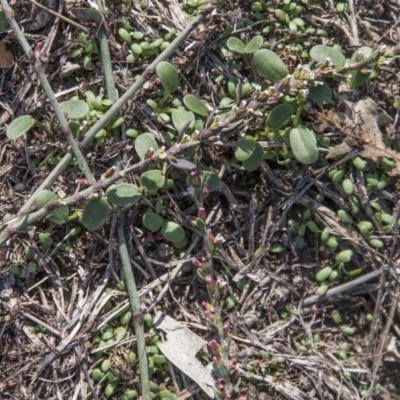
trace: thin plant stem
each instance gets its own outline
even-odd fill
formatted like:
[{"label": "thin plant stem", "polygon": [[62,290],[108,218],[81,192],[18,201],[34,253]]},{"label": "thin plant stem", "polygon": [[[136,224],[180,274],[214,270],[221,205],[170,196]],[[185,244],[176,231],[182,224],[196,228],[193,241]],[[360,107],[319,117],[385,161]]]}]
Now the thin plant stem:
[{"label": "thin plant stem", "polygon": [[[115,87],[111,60],[110,51],[108,43],[108,33],[105,24],[104,16],[99,29],[100,45],[100,50],[101,54],[102,66],[104,74],[104,79],[108,98],[115,103],[118,99],[117,91]],[[120,135],[120,129],[116,127],[113,131],[114,138],[118,139]],[[96,3],[101,11],[105,11],[101,0],[96,0]]]},{"label": "thin plant stem", "polygon": [[137,342],[137,349],[140,373],[141,386],[142,390],[142,396],[143,400],[152,400],[149,379],[149,373],[147,359],[145,338],[144,331],[144,317],[140,305],[140,301],[131,265],[123,228],[124,215],[122,211],[119,211],[119,220],[117,228],[119,251],[122,265],[126,281],[126,285],[132,313],[133,321]]}]

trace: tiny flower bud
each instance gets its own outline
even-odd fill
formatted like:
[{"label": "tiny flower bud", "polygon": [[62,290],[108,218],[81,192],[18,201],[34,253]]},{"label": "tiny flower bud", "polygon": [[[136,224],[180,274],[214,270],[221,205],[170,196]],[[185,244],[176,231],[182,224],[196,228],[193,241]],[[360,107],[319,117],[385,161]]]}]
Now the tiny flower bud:
[{"label": "tiny flower bud", "polygon": [[78,178],[75,180],[75,184],[80,185],[89,185],[89,181],[86,179],[82,178]]},{"label": "tiny flower bud", "polygon": [[206,212],[204,207],[199,207],[198,209],[198,213],[197,217],[204,221],[206,220],[207,216]]}]

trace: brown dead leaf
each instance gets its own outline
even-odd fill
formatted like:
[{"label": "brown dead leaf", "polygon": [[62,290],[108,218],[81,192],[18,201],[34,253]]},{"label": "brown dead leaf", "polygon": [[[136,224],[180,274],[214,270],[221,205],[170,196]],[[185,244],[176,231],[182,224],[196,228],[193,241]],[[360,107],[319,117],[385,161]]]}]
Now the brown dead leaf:
[{"label": "brown dead leaf", "polygon": [[343,101],[334,109],[319,114],[319,119],[322,123],[319,128],[324,129],[327,127],[334,127],[346,135],[345,145],[341,144],[331,150],[328,154],[328,158],[348,152],[352,146],[362,147],[360,155],[372,161],[376,162],[383,157],[391,158],[396,162],[396,166],[388,174],[392,176],[400,176],[400,154],[386,146],[382,137],[381,127],[394,121],[384,110],[380,109],[372,99],[367,98],[356,102]]},{"label": "brown dead leaf", "polygon": [[1,43],[0,41],[0,68],[8,68],[14,64],[14,59],[13,55],[7,48],[6,42],[2,41]]}]

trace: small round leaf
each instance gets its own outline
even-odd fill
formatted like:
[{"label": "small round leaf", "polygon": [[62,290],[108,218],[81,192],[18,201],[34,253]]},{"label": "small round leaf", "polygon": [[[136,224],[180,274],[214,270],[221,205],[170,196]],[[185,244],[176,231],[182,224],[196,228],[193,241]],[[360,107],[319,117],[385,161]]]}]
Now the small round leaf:
[{"label": "small round leaf", "polygon": [[174,109],[171,114],[172,116],[172,121],[174,126],[177,131],[177,132],[181,132],[182,129],[189,123],[188,127],[191,131],[193,129],[195,121],[195,116],[193,112],[189,111],[187,111],[183,108],[178,108],[180,109]]},{"label": "small round leaf", "polygon": [[202,185],[207,185],[208,187],[208,191],[211,192],[219,188],[221,184],[221,180],[219,176],[215,173],[210,171],[206,171],[203,173],[202,180]]},{"label": "small round leaf", "polygon": [[239,38],[232,36],[234,37],[230,37],[227,42],[227,46],[230,50],[238,53],[243,54],[245,53],[245,45],[242,40],[239,39]]},{"label": "small round leaf", "polygon": [[56,198],[56,194],[48,190],[43,190],[39,192],[35,199],[36,207],[37,205],[38,209],[42,208],[48,203],[55,198]]},{"label": "small round leaf", "polygon": [[175,67],[170,63],[166,61],[162,61],[156,65],[156,72],[164,89],[165,92],[169,94],[177,90],[179,83],[179,76],[177,71]]},{"label": "small round leaf", "polygon": [[267,118],[266,123],[267,127],[277,130],[284,126],[290,119],[293,113],[293,107],[288,104],[279,104],[271,110]]},{"label": "small round leaf", "polygon": [[128,206],[133,204],[139,201],[141,197],[141,193],[136,185],[128,183],[121,183],[119,184],[111,185],[106,192],[108,200],[113,204],[120,206]]},{"label": "small round leaf", "polygon": [[49,220],[54,223],[58,225],[61,225],[65,223],[69,215],[69,210],[67,206],[61,206],[57,208],[48,216]]},{"label": "small round leaf", "polygon": [[291,129],[290,134],[290,142],[292,149],[294,155],[299,162],[306,165],[311,164],[317,161],[319,155],[319,151],[317,146],[317,142],[314,133],[302,125],[299,125],[295,128]]},{"label": "small round leaf", "polygon": [[136,137],[134,145],[136,153],[137,153],[140,159],[143,159],[147,151],[151,148],[157,151],[158,147],[158,146],[156,141],[154,137],[151,133],[144,133]]},{"label": "small round leaf", "polygon": [[8,138],[12,140],[16,140],[17,139],[31,129],[35,123],[35,119],[32,117],[28,115],[24,115],[15,119],[8,125],[6,133]]},{"label": "small round leaf", "polygon": [[330,59],[334,66],[340,66],[344,65],[345,61],[345,56],[337,50],[331,47],[324,45],[317,45],[312,47],[310,51],[310,56],[314,61],[319,62],[325,61],[328,57]]},{"label": "small round leaf", "polygon": [[328,85],[325,82],[323,85],[319,86],[314,86],[309,88],[308,99],[309,99],[319,104],[324,104],[322,105],[328,104],[332,102],[332,92]]},{"label": "small round leaf", "polygon": [[246,54],[254,53],[261,48],[261,47],[263,43],[263,37],[260,35],[256,35],[247,43],[244,50]]},{"label": "small round leaf", "polygon": [[255,171],[261,164],[263,160],[264,156],[264,154],[263,149],[259,143],[256,143],[256,145],[255,149],[253,153],[248,159],[243,162],[243,167],[248,171]]},{"label": "small round leaf", "polygon": [[152,232],[157,232],[162,226],[164,222],[164,220],[159,214],[152,212],[148,212],[144,214],[142,218],[142,222],[145,227]]},{"label": "small round leaf", "polygon": [[203,117],[207,117],[209,113],[209,111],[207,107],[197,96],[191,94],[187,94],[183,99],[183,101],[185,105],[189,110],[198,115]]},{"label": "small round leaf", "polygon": [[185,233],[182,227],[178,224],[174,222],[170,221],[163,223],[163,225],[161,231],[161,235],[167,240],[173,243],[177,243],[183,240],[185,236]]},{"label": "small round leaf", "polygon": [[254,152],[255,151],[257,142],[256,141],[252,136],[247,136],[243,137],[238,141],[237,146],[235,150],[235,156],[238,161],[244,161],[248,159]]},{"label": "small round leaf", "polygon": [[[352,70],[351,73],[351,80],[354,86],[359,86],[363,84],[369,79],[370,76],[370,72],[366,73],[359,70]],[[352,62],[356,62],[357,54],[357,53],[361,51],[364,55],[366,57],[370,56],[372,54],[373,50],[372,48],[368,47],[361,47],[354,53],[351,59]],[[374,62],[371,66],[376,66]]]},{"label": "small round leaf", "polygon": [[111,208],[107,200],[103,197],[99,197],[91,200],[87,203],[83,213],[81,223],[89,230],[96,230],[102,227],[106,221],[110,212]]},{"label": "small round leaf", "polygon": [[335,256],[335,260],[340,263],[349,263],[353,255],[353,251],[349,249],[342,251]]},{"label": "small round leaf", "polygon": [[286,66],[282,60],[272,51],[267,49],[262,49],[254,52],[254,63],[256,68],[261,75],[268,80],[274,83],[278,82],[289,74],[289,72]]},{"label": "small round leaf", "polygon": [[322,268],[316,275],[316,279],[318,282],[322,282],[326,280],[329,277],[333,270],[333,268],[329,266]]},{"label": "small round leaf", "polygon": [[85,102],[81,100],[68,100],[68,101],[60,103],[60,106],[67,116],[67,118],[72,119],[78,119],[83,118],[88,114],[90,110],[88,104]]},{"label": "small round leaf", "polygon": [[146,189],[147,192],[151,193],[155,193],[165,185],[165,177],[160,170],[150,170],[152,171],[147,171],[142,174],[141,177],[141,182],[142,186]]}]

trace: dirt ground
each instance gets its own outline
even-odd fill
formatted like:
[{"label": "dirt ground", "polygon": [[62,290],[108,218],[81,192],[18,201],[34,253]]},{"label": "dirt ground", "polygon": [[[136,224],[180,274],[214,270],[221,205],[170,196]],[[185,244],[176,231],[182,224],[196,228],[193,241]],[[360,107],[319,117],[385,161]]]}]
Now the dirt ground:
[{"label": "dirt ground", "polygon": [[[267,160],[254,172],[232,168],[223,175],[223,186],[210,194],[205,203],[213,232],[220,233],[226,240],[214,256],[215,274],[223,284],[224,317],[231,324],[230,356],[236,359],[241,369],[240,400],[293,399],[400,399],[400,339],[398,218],[400,214],[398,176],[390,176],[390,183],[382,190],[366,188],[364,177],[350,162],[343,163],[360,196],[360,219],[374,218],[374,236],[386,245],[381,249],[371,247],[355,228],[356,224],[346,224],[337,217],[338,209],[351,210],[351,204],[340,185],[329,179],[327,166],[335,164],[323,151],[313,166]],[[95,338],[103,333],[104,325],[118,326],[120,314],[128,308],[127,292],[118,287],[123,276],[116,237],[116,214],[112,214],[102,229],[90,233],[75,220],[59,226],[44,218],[13,234],[0,248],[0,399],[105,399],[104,383],[95,382],[96,396],[91,395],[89,377],[106,355],[120,363],[122,389],[110,398],[122,399],[122,390],[133,387],[140,393],[138,363],[129,365],[120,352],[135,344],[134,328],[129,326],[124,341],[100,354]],[[129,253],[143,310],[160,311],[175,319],[206,341],[211,337],[203,318],[202,302],[208,298],[205,288],[190,261],[201,250],[197,235],[184,219],[195,211],[185,181],[185,171],[176,169],[171,174],[175,187],[161,194],[165,215],[185,226],[189,238],[187,248],[177,249],[142,227],[142,216],[152,204],[146,200],[126,209],[125,224]],[[47,135],[35,125],[26,136],[12,142],[6,135],[6,128],[17,116],[28,114],[40,121],[51,120],[52,108],[34,70],[34,58],[28,60],[14,32],[9,27],[0,33],[0,64],[11,52],[13,61],[0,69],[0,221],[8,214],[17,215],[69,148],[58,123]],[[205,17],[168,60],[178,68],[180,77],[179,96],[194,93],[206,103],[217,104],[228,92],[215,82],[218,76],[242,78],[254,75],[248,58],[239,59],[244,68],[238,72],[223,42],[233,33],[246,42],[276,20],[273,13],[249,27],[242,21],[254,18],[254,1],[210,2]],[[315,45],[339,43],[347,56],[360,47],[400,46],[400,1],[348,0],[346,12],[338,14],[335,1],[303,3],[299,0],[292,2],[304,6],[301,16],[311,28],[327,30],[328,37],[291,31],[286,27],[264,35],[270,46],[287,64],[291,73],[303,60],[290,46],[307,41]],[[85,92],[105,93],[101,56],[92,52],[90,69],[83,68],[85,53],[72,60],[70,50],[82,48],[78,39],[79,29],[54,15],[42,14],[29,0],[9,0],[16,19],[32,51],[40,47],[44,71],[59,102],[76,95],[85,100]],[[113,0],[105,20],[116,88],[120,97],[154,59],[152,53],[132,63],[126,62],[126,50],[118,32],[126,17],[133,28],[151,38],[164,37],[173,27],[178,33],[188,25],[178,0],[138,2],[127,8],[121,1]],[[382,130],[387,145],[400,152],[399,109],[393,105],[400,99],[400,60],[381,66],[377,77],[354,90],[353,101],[369,98],[392,120]],[[284,221],[295,220],[306,222],[311,218],[322,228],[328,226],[340,239],[340,249],[351,248],[354,254],[349,270],[361,269],[357,277],[346,276],[331,286],[326,296],[317,297],[316,267],[328,265],[333,256],[316,233],[307,230],[302,237],[306,246],[297,246],[295,231]],[[126,126],[141,132],[163,131],[163,123],[145,102],[149,99],[159,100],[158,81],[154,77],[120,109]],[[119,162],[126,166],[134,162],[134,140],[126,136],[116,142],[109,136],[103,145],[91,144],[83,154],[96,179]],[[180,400],[209,398],[173,364],[156,371],[152,378],[156,384],[175,393]],[[88,8],[87,2],[46,0],[40,3],[85,27],[89,37],[98,40],[100,27],[72,11],[74,7]],[[202,166],[218,173],[225,160],[231,160],[236,139],[232,134],[224,146],[202,146]],[[77,189],[76,180],[84,175],[72,161],[51,186],[51,191],[72,195]],[[392,216],[390,229],[382,230],[369,203],[379,204],[383,212]],[[322,138],[322,134],[313,110],[303,116]],[[331,125],[329,134],[334,144],[341,143],[344,134]],[[49,250],[39,236],[43,233],[53,240]],[[314,200],[319,193],[326,195],[323,205]],[[369,172],[374,173],[380,169],[369,161]],[[70,235],[71,228],[83,228],[77,236]],[[147,330],[148,346],[155,331]],[[279,244],[281,251],[263,251]],[[311,217],[303,217],[305,210],[311,210]],[[9,226],[0,224],[3,234]],[[277,8],[284,1],[273,1]],[[77,203],[70,212],[80,210]]]}]

